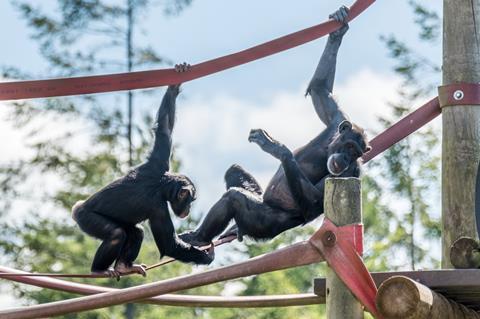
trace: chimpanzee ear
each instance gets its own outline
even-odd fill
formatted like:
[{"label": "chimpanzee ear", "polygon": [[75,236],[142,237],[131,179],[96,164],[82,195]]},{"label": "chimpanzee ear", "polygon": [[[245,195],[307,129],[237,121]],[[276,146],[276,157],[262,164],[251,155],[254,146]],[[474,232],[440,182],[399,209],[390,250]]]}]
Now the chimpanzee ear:
[{"label": "chimpanzee ear", "polygon": [[342,133],[348,130],[349,132],[352,128],[352,125],[350,121],[344,120],[339,124],[338,129],[339,133]]},{"label": "chimpanzee ear", "polygon": [[189,196],[192,198],[194,197],[194,190],[192,185],[187,185],[189,186],[183,186],[178,193],[178,195],[179,199],[183,200]]},{"label": "chimpanzee ear", "polygon": [[189,190],[185,188],[181,188],[179,192],[178,193],[178,199],[181,200],[185,200],[190,194]]}]

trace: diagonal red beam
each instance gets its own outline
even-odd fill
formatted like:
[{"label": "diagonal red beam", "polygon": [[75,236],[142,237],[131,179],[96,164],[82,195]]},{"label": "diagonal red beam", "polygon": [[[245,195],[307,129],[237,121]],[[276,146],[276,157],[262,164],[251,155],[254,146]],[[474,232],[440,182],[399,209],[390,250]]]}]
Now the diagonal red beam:
[{"label": "diagonal red beam", "polygon": [[310,242],[317,247],[324,257],[329,265],[341,279],[350,290],[365,307],[371,313],[377,318],[381,319],[375,304],[375,300],[377,292],[377,288],[375,283],[359,254],[364,245],[358,245],[363,242],[363,228],[358,225],[337,226],[326,217],[321,227],[311,238]]},{"label": "diagonal red beam", "polygon": [[416,131],[423,126],[441,114],[441,111],[438,97],[436,97],[431,100],[393,125],[370,141],[370,145],[372,146],[372,150],[364,155],[362,158],[365,163],[369,161],[409,135]]},{"label": "diagonal red beam", "polygon": [[46,317],[50,317],[111,306],[144,299],[159,295],[243,277],[321,262],[324,260],[321,254],[309,241],[292,245],[286,248],[271,253],[256,257],[244,262],[211,270],[201,273],[183,276],[162,281],[114,291],[84,297],[38,305],[9,309],[0,311],[0,319],[20,319]]},{"label": "diagonal red beam", "polygon": [[[139,302],[141,303],[185,307],[207,307],[224,308],[228,307],[243,308],[266,307],[281,307],[320,304],[325,302],[325,297],[316,295],[312,293],[306,293],[302,294],[271,295],[265,296],[229,296],[231,297],[217,296],[187,295],[173,294],[167,294],[146,299]],[[43,288],[51,289],[84,295],[89,295],[112,291],[116,291],[120,289],[87,284],[79,283],[56,279],[41,277],[33,278],[27,275],[31,273],[21,271],[8,267],[0,266],[0,272],[13,275],[7,279],[14,281]]]},{"label": "diagonal red beam", "polygon": [[[284,51],[317,39],[332,32],[342,26],[337,22],[331,20],[321,24],[296,32],[233,54],[228,55],[191,66],[192,69],[184,73],[178,73],[171,69],[166,69],[106,75],[68,78],[31,81],[5,82],[0,84],[0,100],[11,100],[87,94],[107,92],[148,88],[181,83],[202,77],[231,68]],[[350,9],[349,20],[353,20],[371,5],[376,0],[357,0]]]}]

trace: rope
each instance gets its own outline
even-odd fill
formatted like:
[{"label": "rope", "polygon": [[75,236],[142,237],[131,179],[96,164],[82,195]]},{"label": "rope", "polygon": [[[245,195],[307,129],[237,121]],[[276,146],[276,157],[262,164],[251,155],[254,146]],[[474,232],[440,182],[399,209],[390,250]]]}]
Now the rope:
[{"label": "rope", "polygon": [[[7,82],[0,83],[0,100],[14,100],[23,99],[98,93],[127,90],[142,89],[186,82],[231,68],[284,51],[317,39],[330,33],[341,27],[341,23],[331,20],[321,24],[287,35],[254,47],[235,53],[194,65],[188,72],[179,73],[172,69],[165,69],[115,74],[94,76],[29,81]],[[349,10],[349,21],[354,19],[372,4],[376,0],[357,0]]]},{"label": "rope", "polygon": [[306,241],[297,244],[232,265],[193,274],[123,289],[106,292],[95,295],[37,305],[8,309],[0,311],[0,319],[18,319],[52,317],[65,314],[121,304],[173,292],[238,278],[269,272],[307,265],[324,261],[324,259],[316,248],[310,242]]},{"label": "rope", "polygon": [[[104,274],[74,274],[52,273],[24,273],[21,277],[43,277],[66,278],[109,278],[109,276]],[[213,245],[216,247],[232,241],[238,237],[236,235],[232,235],[213,242]],[[147,271],[170,263],[175,261],[176,259],[172,258],[168,258],[160,262],[146,267]],[[18,273],[4,272],[0,272],[0,278],[14,277],[19,275]],[[207,250],[211,245],[207,246],[198,248],[203,251]],[[120,277],[128,276],[136,273],[129,273],[121,274]]]}]

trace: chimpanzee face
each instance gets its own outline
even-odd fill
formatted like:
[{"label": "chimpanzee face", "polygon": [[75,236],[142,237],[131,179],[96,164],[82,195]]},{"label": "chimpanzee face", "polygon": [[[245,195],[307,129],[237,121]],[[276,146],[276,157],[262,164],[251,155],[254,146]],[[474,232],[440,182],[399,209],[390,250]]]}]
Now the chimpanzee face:
[{"label": "chimpanzee face", "polygon": [[344,172],[364,154],[372,148],[369,145],[363,130],[356,126],[354,126],[348,121],[342,121],[338,128],[338,132],[334,137],[328,148],[328,153],[327,168],[330,174],[337,176],[341,175]]},{"label": "chimpanzee face", "polygon": [[170,201],[170,205],[176,216],[180,218],[184,218],[188,216],[190,211],[191,204],[196,198],[196,190],[192,182],[186,177],[182,176],[181,180],[180,178],[178,188],[176,193]]}]

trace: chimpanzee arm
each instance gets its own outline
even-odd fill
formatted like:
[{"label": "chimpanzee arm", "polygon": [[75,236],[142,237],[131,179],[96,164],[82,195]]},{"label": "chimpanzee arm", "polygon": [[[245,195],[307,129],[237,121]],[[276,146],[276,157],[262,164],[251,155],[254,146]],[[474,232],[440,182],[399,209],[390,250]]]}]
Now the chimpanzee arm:
[{"label": "chimpanzee arm", "polygon": [[148,159],[148,163],[158,166],[161,171],[169,171],[169,161],[171,152],[172,142],[171,136],[174,126],[176,107],[176,99],[180,91],[179,89],[180,85],[170,85],[168,88],[163,98],[157,114],[156,122],[154,127],[155,139],[153,148]]},{"label": "chimpanzee arm", "polygon": [[168,256],[184,262],[192,262],[196,264],[210,264],[214,259],[207,254],[180,240],[175,233],[174,227],[167,209],[159,209],[152,215],[149,221],[153,236],[157,246],[160,252],[161,256],[167,255]]},{"label": "chimpanzee arm", "polygon": [[337,56],[343,36],[349,28],[346,23],[348,14],[348,8],[342,7],[329,17],[346,24],[338,30],[330,34],[325,48],[315,72],[307,89],[307,94],[311,95],[315,110],[322,121],[328,126],[336,126],[348,117],[342,111],[332,96],[332,92],[335,75]]},{"label": "chimpanzee arm", "polygon": [[318,211],[317,216],[323,211],[323,192],[318,190],[303,173],[299,167],[297,162],[294,157],[292,152],[284,145],[271,137],[263,130],[258,129],[250,131],[249,141],[257,144],[265,151],[281,161],[290,190],[296,203],[301,209],[306,221],[312,220],[311,215]]}]

